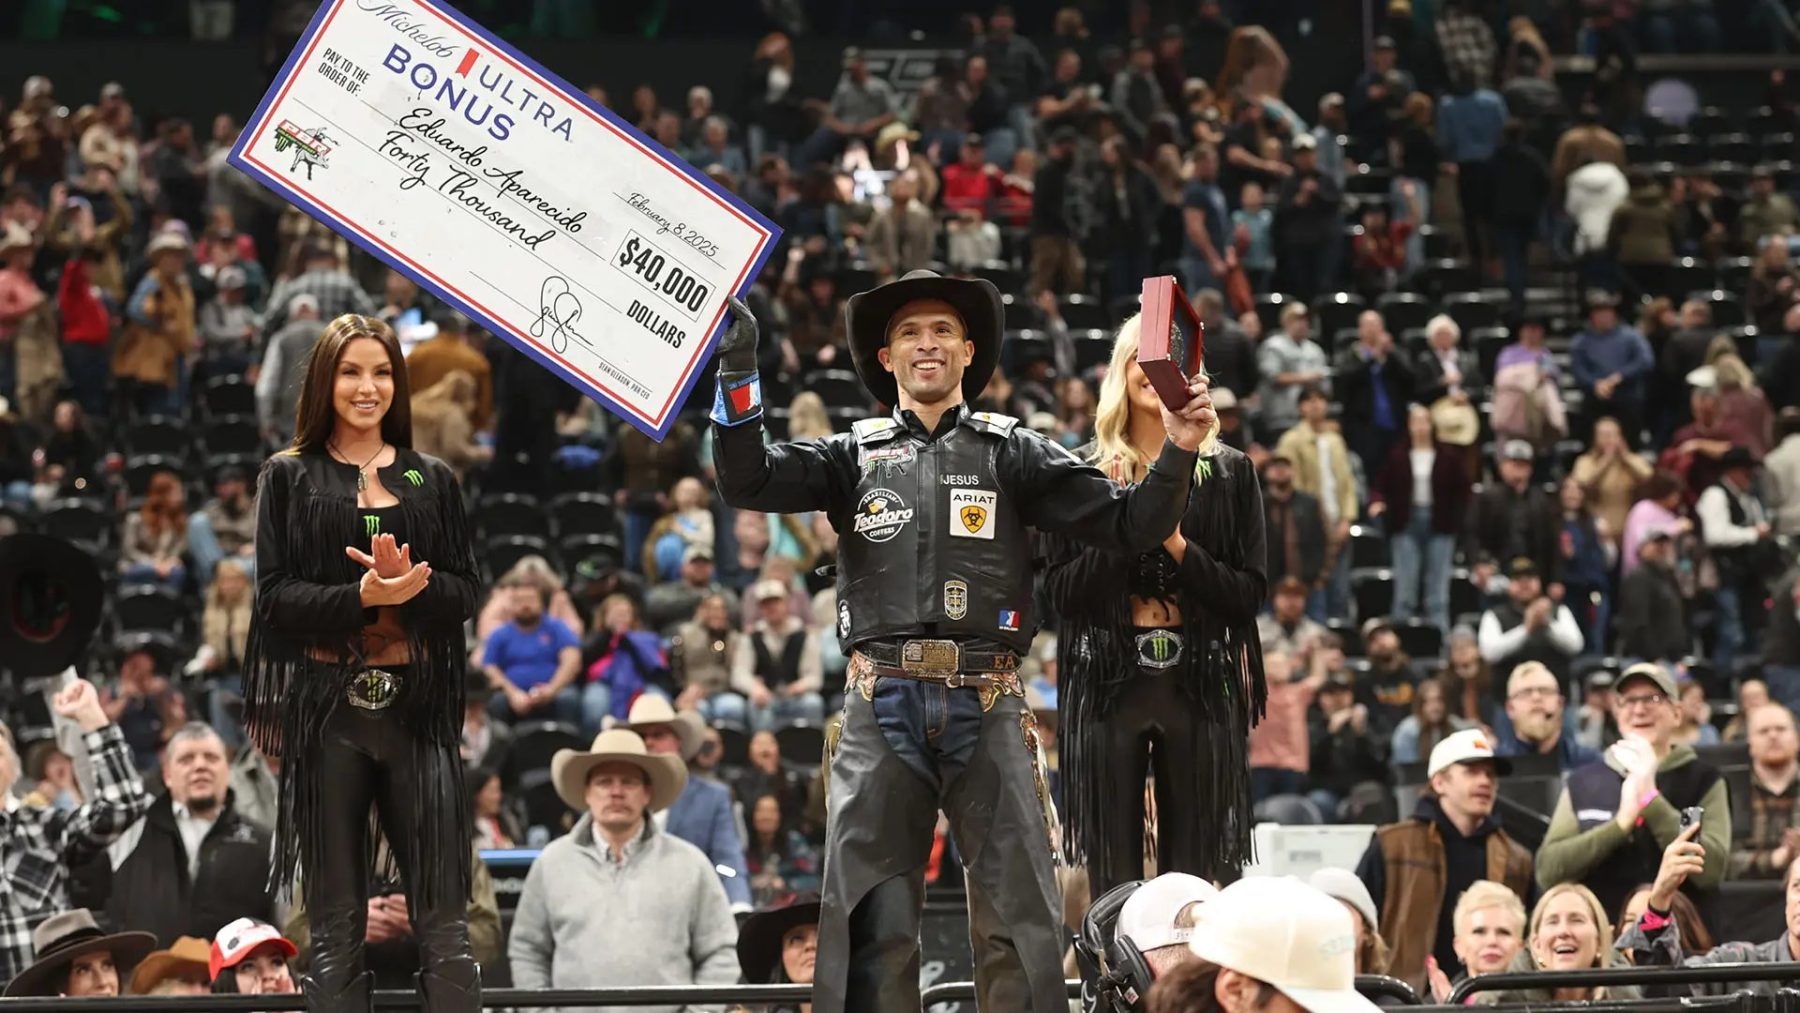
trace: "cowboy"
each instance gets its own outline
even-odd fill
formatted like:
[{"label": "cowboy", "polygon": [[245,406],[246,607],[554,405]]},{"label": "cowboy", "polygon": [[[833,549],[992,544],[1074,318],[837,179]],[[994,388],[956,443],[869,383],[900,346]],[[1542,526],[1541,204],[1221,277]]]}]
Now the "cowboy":
[{"label": "cowboy", "polygon": [[209,995],[211,975],[209,968],[212,947],[206,939],[181,935],[169,948],[152,952],[141,961],[131,975],[127,995]]},{"label": "cowboy", "polygon": [[[649,815],[668,809],[681,794],[688,772],[678,756],[650,752],[639,734],[625,727],[601,731],[588,751],[560,750],[552,757],[551,779],[560,798],[581,815],[570,833],[550,843],[530,869],[515,915],[507,950],[516,987],[568,989],[641,985],[730,985],[740,977],[735,949],[738,933],[725,892],[705,853],[659,827]],[[655,1007],[673,1013],[678,1006]]]},{"label": "cowboy", "polygon": [[[662,827],[670,834],[692,844],[706,854],[717,871],[734,910],[750,911],[751,897],[744,847],[733,812],[730,789],[715,780],[688,776],[684,788],[666,812]],[[677,714],[666,699],[654,693],[644,693],[634,700],[625,723],[618,723],[609,717],[607,727],[623,727],[639,734],[650,753],[678,758],[685,765],[698,754],[705,740],[705,725],[698,712],[689,710]]]},{"label": "cowboy", "polygon": [[47,917],[32,933],[32,943],[38,958],[7,985],[5,997],[51,997],[114,996],[121,994],[121,972],[139,963],[157,945],[153,934],[146,932],[103,933],[88,908],[78,908]]},{"label": "cowboy", "polygon": [[966,865],[980,1007],[1045,1013],[1066,1010],[1061,901],[1053,870],[1054,819],[1036,723],[1027,707],[1017,664],[1035,636],[1029,526],[1133,554],[1162,544],[1182,516],[1200,439],[1216,423],[1204,379],[1194,381],[1181,412],[1161,411],[1169,438],[1145,481],[1127,492],[1014,418],[968,408],[995,372],[1003,330],[1001,297],[992,283],[916,272],[849,299],[846,309],[851,357],[863,384],[893,414],[857,421],[850,432],[801,443],[764,446],[755,321],[742,301],[732,301],[735,320],[721,343],[714,450],[720,491],[731,506],[777,512],[824,511],[838,533],[838,640],[851,655],[842,730],[832,750],[815,1011],[872,1013],[919,1008],[918,939],[927,865],[938,811],[946,811]]}]

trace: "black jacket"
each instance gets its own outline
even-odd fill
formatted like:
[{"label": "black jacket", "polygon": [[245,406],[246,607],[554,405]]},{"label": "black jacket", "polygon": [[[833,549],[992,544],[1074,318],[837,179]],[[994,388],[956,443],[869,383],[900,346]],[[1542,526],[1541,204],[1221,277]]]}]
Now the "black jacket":
[{"label": "black jacket", "polygon": [[[1310,586],[1318,581],[1324,568],[1327,547],[1325,525],[1318,500],[1309,494],[1295,490],[1287,501],[1265,496],[1263,500],[1267,549],[1267,582],[1271,589],[1284,577],[1291,574]],[[1297,559],[1288,559],[1286,527],[1290,517],[1295,526]]]},{"label": "black jacket", "polygon": [[[1414,400],[1429,406],[1449,393],[1449,385],[1445,380],[1444,366],[1434,350],[1427,348],[1419,353],[1413,362]],[[1460,387],[1469,397],[1472,404],[1478,405],[1483,399],[1486,382],[1481,370],[1478,355],[1465,348],[1459,348],[1455,353],[1457,366],[1461,373]]]},{"label": "black jacket", "polygon": [[1504,570],[1515,556],[1524,555],[1536,564],[1545,585],[1562,580],[1562,555],[1559,549],[1561,518],[1555,500],[1539,486],[1529,485],[1523,494],[1515,494],[1504,482],[1491,483],[1475,498],[1465,534],[1464,552],[1471,560],[1485,554]]},{"label": "black jacket", "polygon": [[[1281,183],[1276,204],[1275,234],[1279,246],[1314,245],[1339,242],[1341,238],[1340,211],[1342,196],[1340,186],[1317,169],[1303,172],[1298,171]],[[1316,189],[1303,204],[1300,200],[1301,184],[1308,179],[1315,181]]]},{"label": "black jacket", "polygon": [[153,932],[160,946],[167,947],[182,935],[211,939],[225,924],[244,916],[275,922],[275,903],[268,876],[271,839],[268,832],[237,815],[229,790],[223,809],[201,842],[197,873],[190,879],[186,851],[176,820],[171,798],[165,794],[158,797],[141,821],[142,830],[137,845],[112,874],[106,912],[115,926]]},{"label": "black jacket", "polygon": [[[1334,368],[1333,391],[1342,406],[1344,420],[1373,423],[1376,378],[1371,360],[1364,354],[1359,344],[1340,353]],[[1404,431],[1408,405],[1414,400],[1416,383],[1413,365],[1404,353],[1396,349],[1389,353],[1382,364],[1380,380],[1386,387],[1394,431]]]},{"label": "black jacket", "polygon": [[1645,563],[1640,565],[1621,581],[1618,610],[1613,622],[1618,638],[1616,647],[1619,655],[1657,660],[1673,660],[1690,653],[1692,636],[1686,625],[1683,599],[1673,574],[1666,566]]}]

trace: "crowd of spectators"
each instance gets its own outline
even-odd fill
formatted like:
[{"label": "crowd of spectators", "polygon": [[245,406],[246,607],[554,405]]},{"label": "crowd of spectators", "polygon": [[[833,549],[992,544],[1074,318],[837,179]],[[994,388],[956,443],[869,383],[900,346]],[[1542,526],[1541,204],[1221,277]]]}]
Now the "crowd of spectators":
[{"label": "crowd of spectators", "polygon": [[[588,93],[777,222],[786,231],[748,298],[764,327],[762,374],[774,438],[812,438],[873,409],[847,369],[843,301],[917,268],[981,275],[1006,295],[1004,364],[979,402],[1075,449],[1089,440],[1112,327],[1133,311],[1143,277],[1177,275],[1205,323],[1222,439],[1256,462],[1263,482],[1269,599],[1260,623],[1270,705],[1250,738],[1258,814],[1272,821],[1380,824],[1350,890],[1368,969],[1383,968],[1441,995],[1460,973],[1702,958],[1722,879],[1780,879],[1800,856],[1800,227],[1790,105],[1772,80],[1770,108],[1736,117],[1750,164],[1663,160],[1682,128],[1623,105],[1616,76],[1567,101],[1550,56],[1699,40],[1711,4],[1507,20],[1468,0],[1390,6],[1370,41],[1367,70],[1311,109],[1286,96],[1292,33],[1232,22],[1228,4],[1202,0],[1187,18],[1097,37],[1074,6],[1028,38],[1005,5],[969,18],[962,54],[943,54],[933,75],[904,95],[852,47],[829,94],[802,94],[793,75],[795,40],[780,32],[757,42],[742,89],[730,102],[698,86],[669,106],[651,87]],[[146,116],[112,83],[71,111],[49,77],[33,76],[6,112],[0,141],[0,530],[43,529],[79,542],[112,573],[103,644],[87,672],[99,691],[54,709],[88,734],[58,735],[47,713],[15,714],[9,769],[35,820],[11,825],[66,858],[29,905],[15,883],[0,935],[14,976],[68,935],[102,938],[90,910],[126,934],[147,933],[175,970],[210,940],[212,967],[165,977],[220,990],[290,990],[307,956],[304,916],[266,893],[262,873],[280,764],[244,741],[238,681],[254,587],[254,473],[290,439],[304,357],[329,320],[347,311],[391,322],[408,353],[416,445],[463,476],[488,585],[472,629],[463,725],[479,848],[542,847],[509,941],[473,852],[471,931],[479,959],[524,983],[556,986],[736,981],[732,915],[818,887],[823,795],[818,764],[848,660],[836,634],[835,532],[823,515],[771,515],[725,508],[712,489],[711,438],[697,415],[657,442],[608,417],[508,345],[248,180],[223,159],[240,128]],[[371,901],[369,939],[379,975],[407,968],[409,921],[398,889]],[[1519,842],[1495,813],[1513,769],[1548,782],[1541,841]],[[1053,746],[1057,672],[1053,620],[1023,665]],[[585,845],[634,870],[610,879],[558,849]],[[1741,783],[1721,775],[1719,744],[1745,743]],[[955,842],[943,840],[931,880],[955,886]],[[90,995],[65,960],[47,979]],[[145,938],[109,938],[120,965]],[[1415,810],[1396,810],[1396,789],[1423,789]]]}]

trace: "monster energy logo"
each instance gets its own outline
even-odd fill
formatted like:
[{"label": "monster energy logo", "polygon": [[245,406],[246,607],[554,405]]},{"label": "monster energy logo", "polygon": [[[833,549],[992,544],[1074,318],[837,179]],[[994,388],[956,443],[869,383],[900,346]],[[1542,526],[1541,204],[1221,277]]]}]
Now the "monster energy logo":
[{"label": "monster energy logo", "polygon": [[1136,641],[1140,664],[1146,667],[1161,669],[1172,667],[1180,660],[1183,644],[1181,636],[1173,631],[1165,630],[1152,630],[1137,636]]},{"label": "monster energy logo", "polygon": [[379,515],[363,515],[364,528],[366,537],[372,538],[380,533],[380,528],[381,520]]},{"label": "monster energy logo", "polygon": [[423,482],[423,477],[421,473],[415,469],[408,469],[402,475],[415,487],[422,486]]}]

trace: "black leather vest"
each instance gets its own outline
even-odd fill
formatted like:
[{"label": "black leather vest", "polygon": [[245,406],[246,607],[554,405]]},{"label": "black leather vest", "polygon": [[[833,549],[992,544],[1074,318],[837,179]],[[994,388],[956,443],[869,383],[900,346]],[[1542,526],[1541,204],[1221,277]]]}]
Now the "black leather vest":
[{"label": "black leather vest", "polygon": [[955,427],[934,442],[919,438],[894,418],[864,419],[852,427],[860,466],[851,515],[839,520],[838,618],[840,642],[847,647],[863,640],[902,637],[941,637],[991,640],[1023,653],[1035,633],[1029,540],[1012,491],[1001,487],[996,463],[1001,448],[1014,437],[1016,418],[978,411],[964,415]]},{"label": "black leather vest", "polygon": [[807,636],[806,629],[798,629],[788,635],[782,643],[782,652],[778,655],[771,653],[762,632],[751,632],[753,648],[756,660],[756,674],[771,688],[788,685],[798,679],[801,660]]}]

